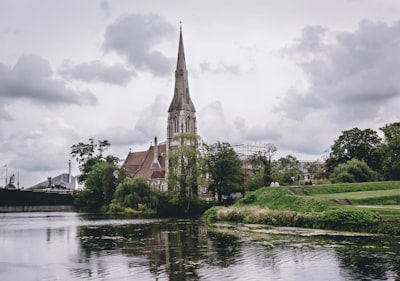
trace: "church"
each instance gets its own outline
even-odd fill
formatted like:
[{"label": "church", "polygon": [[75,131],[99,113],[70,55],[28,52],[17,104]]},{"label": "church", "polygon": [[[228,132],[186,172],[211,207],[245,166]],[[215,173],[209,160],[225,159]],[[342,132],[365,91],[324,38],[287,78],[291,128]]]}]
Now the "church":
[{"label": "church", "polygon": [[182,28],[180,28],[178,53],[177,62],[175,73],[175,84],[173,97],[168,110],[167,129],[167,141],[159,144],[156,136],[153,143],[147,151],[129,152],[123,165],[133,178],[141,177],[147,180],[151,186],[162,191],[168,191],[167,183],[168,163],[166,156],[169,151],[179,144],[174,142],[173,138],[177,135],[185,133],[193,134],[197,134],[197,130],[196,111],[193,103],[190,97],[188,79],[182,34]]}]

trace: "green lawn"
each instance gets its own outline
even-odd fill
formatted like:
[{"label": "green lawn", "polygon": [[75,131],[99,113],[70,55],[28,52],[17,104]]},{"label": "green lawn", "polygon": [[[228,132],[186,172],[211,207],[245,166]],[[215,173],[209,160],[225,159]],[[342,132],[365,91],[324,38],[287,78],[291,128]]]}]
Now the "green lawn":
[{"label": "green lawn", "polygon": [[338,200],[343,202],[347,202],[343,200],[347,200],[353,207],[361,209],[365,209],[377,212],[383,216],[388,217],[400,217],[400,189],[390,189],[386,190],[373,190],[369,191],[347,192],[342,193],[322,194],[316,194],[311,197],[315,198],[329,200]]},{"label": "green lawn", "polygon": [[312,196],[318,198],[331,199],[346,199],[350,201],[354,200],[365,199],[373,198],[390,197],[400,196],[400,189],[392,189],[388,190],[379,190],[369,191],[347,192],[343,193],[323,194],[314,195]]}]

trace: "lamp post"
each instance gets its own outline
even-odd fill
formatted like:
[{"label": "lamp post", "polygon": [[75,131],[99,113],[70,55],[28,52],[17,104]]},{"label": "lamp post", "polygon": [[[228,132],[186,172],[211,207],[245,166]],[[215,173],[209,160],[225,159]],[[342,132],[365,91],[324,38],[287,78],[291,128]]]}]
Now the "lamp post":
[{"label": "lamp post", "polygon": [[8,166],[6,165],[8,164],[4,165],[5,169],[5,184],[4,188],[8,187],[7,186],[8,171]]}]

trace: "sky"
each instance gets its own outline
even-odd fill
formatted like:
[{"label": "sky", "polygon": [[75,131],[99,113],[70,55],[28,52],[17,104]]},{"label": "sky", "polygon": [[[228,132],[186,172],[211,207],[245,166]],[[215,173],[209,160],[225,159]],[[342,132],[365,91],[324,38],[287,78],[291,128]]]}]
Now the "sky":
[{"label": "sky", "polygon": [[[182,28],[191,97],[196,108],[198,132],[203,141],[210,144],[218,141],[239,144],[261,145],[274,144],[278,150],[275,158],[294,155],[297,159],[313,161],[325,156],[324,152],[345,130],[370,128],[379,132],[380,127],[400,120],[400,0],[251,0],[222,0],[216,1],[166,0],[85,0],[0,0],[0,186],[4,184],[6,175],[19,174],[20,187],[28,187],[68,171],[68,163],[72,145],[89,139],[110,141],[111,147],[108,152],[124,160],[129,151],[146,150],[156,135],[160,141],[166,139],[167,112],[173,93],[180,24]],[[72,158],[73,175],[79,172],[77,162]]]}]

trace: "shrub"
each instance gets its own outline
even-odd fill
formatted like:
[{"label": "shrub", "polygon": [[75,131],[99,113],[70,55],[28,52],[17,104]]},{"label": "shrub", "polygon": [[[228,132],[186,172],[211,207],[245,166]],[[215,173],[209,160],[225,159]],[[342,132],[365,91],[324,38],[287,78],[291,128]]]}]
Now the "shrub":
[{"label": "shrub", "polygon": [[347,182],[364,182],[373,181],[377,179],[377,173],[370,168],[365,162],[357,159],[351,159],[345,163],[338,165],[333,171],[330,176],[330,180],[334,183]]},{"label": "shrub", "polygon": [[211,208],[206,211],[205,210],[204,217],[205,217],[207,221],[212,223],[217,221],[217,212],[219,208],[222,208],[220,207],[213,207]]},{"label": "shrub", "polygon": [[338,229],[353,230],[361,230],[365,229],[369,226],[378,224],[381,220],[380,215],[374,212],[366,210],[355,209],[345,208],[339,208],[325,211],[321,217],[321,222],[328,228]]},{"label": "shrub", "polygon": [[114,200],[113,200],[111,204],[109,206],[108,212],[109,210],[109,212],[114,214],[117,213],[121,213],[125,210],[124,209],[119,203]]}]

